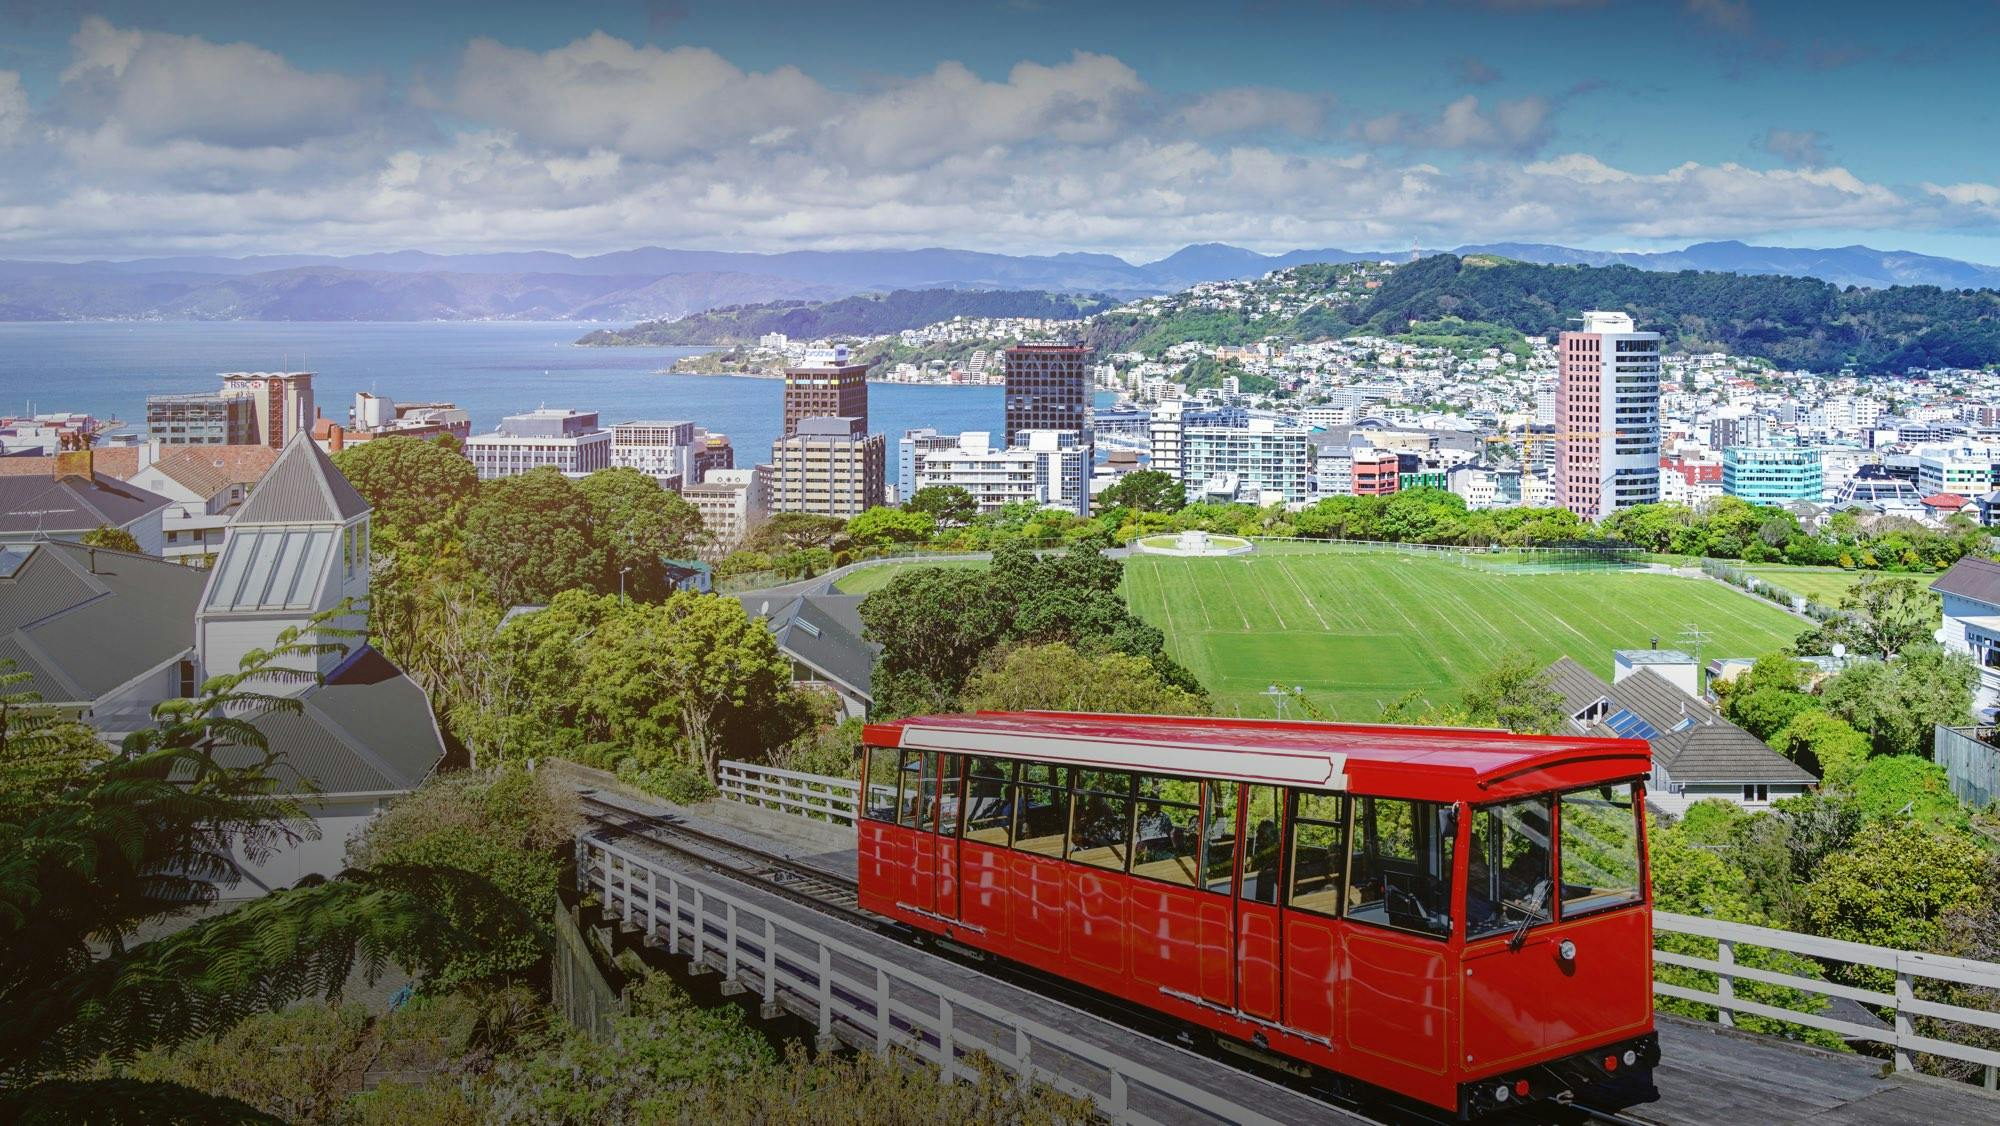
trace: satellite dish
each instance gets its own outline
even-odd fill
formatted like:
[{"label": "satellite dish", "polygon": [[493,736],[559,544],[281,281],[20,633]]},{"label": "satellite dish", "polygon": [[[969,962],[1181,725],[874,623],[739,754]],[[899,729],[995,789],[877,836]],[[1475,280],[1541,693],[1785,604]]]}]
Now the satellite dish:
[{"label": "satellite dish", "polygon": [[1835,643],[1831,648],[1831,652],[1834,657],[1838,659],[1846,657],[1847,647],[1844,643]]}]

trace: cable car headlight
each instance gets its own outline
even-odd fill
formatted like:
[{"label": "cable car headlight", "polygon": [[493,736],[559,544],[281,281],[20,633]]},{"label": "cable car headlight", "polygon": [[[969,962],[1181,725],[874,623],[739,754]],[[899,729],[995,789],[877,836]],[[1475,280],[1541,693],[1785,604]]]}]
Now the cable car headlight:
[{"label": "cable car headlight", "polygon": [[1636,1065],[1637,1053],[1633,1050],[1627,1049],[1623,1054],[1623,1062],[1628,1066]]},{"label": "cable car headlight", "polygon": [[1559,957],[1566,962],[1572,962],[1576,960],[1577,948],[1573,941],[1565,939],[1558,946]]},{"label": "cable car headlight", "polygon": [[1503,1084],[1495,1089],[1494,1094],[1494,1098],[1497,1103],[1505,1103],[1511,1096],[1511,1092],[1508,1087]]}]

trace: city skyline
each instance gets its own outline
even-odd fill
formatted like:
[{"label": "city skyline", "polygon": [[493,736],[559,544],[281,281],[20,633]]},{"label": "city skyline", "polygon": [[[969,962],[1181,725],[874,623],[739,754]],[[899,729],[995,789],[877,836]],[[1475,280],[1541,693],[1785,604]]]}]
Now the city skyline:
[{"label": "city skyline", "polygon": [[2000,5],[1902,5],[1891,18],[1864,5],[1712,0],[1657,5],[1605,0],[1446,0],[1308,5],[1263,0],[1242,6],[997,4],[942,13],[903,6],[631,4],[393,8],[369,0],[331,12],[298,5],[11,5],[0,75],[0,257],[70,259],[156,255],[546,249],[587,254],[645,244],[757,251],[948,246],[1013,253],[1106,252],[1142,261],[1189,243],[1223,241],[1267,252],[1303,247],[1387,248],[1514,240],[1640,251],[1726,238],[1798,246],[1856,243],[2000,263],[2000,162],[1964,138],[1992,129],[1991,76],[1977,62],[2000,33]]}]

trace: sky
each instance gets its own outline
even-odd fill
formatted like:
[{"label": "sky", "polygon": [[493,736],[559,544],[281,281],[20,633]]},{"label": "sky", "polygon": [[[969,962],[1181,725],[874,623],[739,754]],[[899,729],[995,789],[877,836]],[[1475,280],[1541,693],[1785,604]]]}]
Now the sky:
[{"label": "sky", "polygon": [[0,0],[0,257],[75,260],[163,255],[552,249],[581,255],[645,245],[751,251],[946,246],[1011,253],[1107,252],[1143,262],[1195,242],[1223,241],[1271,253],[1295,248],[1402,249],[1511,240],[1642,251],[1719,238],[1791,246],[1865,245],[2000,262],[2000,0],[1787,3],[1776,0],[1161,0],[1064,4],[1054,0],[559,3],[479,0],[293,2]]}]

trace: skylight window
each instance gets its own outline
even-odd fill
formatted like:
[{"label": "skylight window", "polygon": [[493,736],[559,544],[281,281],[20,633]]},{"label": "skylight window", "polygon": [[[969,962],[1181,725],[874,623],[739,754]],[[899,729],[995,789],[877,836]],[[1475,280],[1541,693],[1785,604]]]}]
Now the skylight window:
[{"label": "skylight window", "polygon": [[34,551],[34,545],[0,545],[0,579],[13,579]]}]

